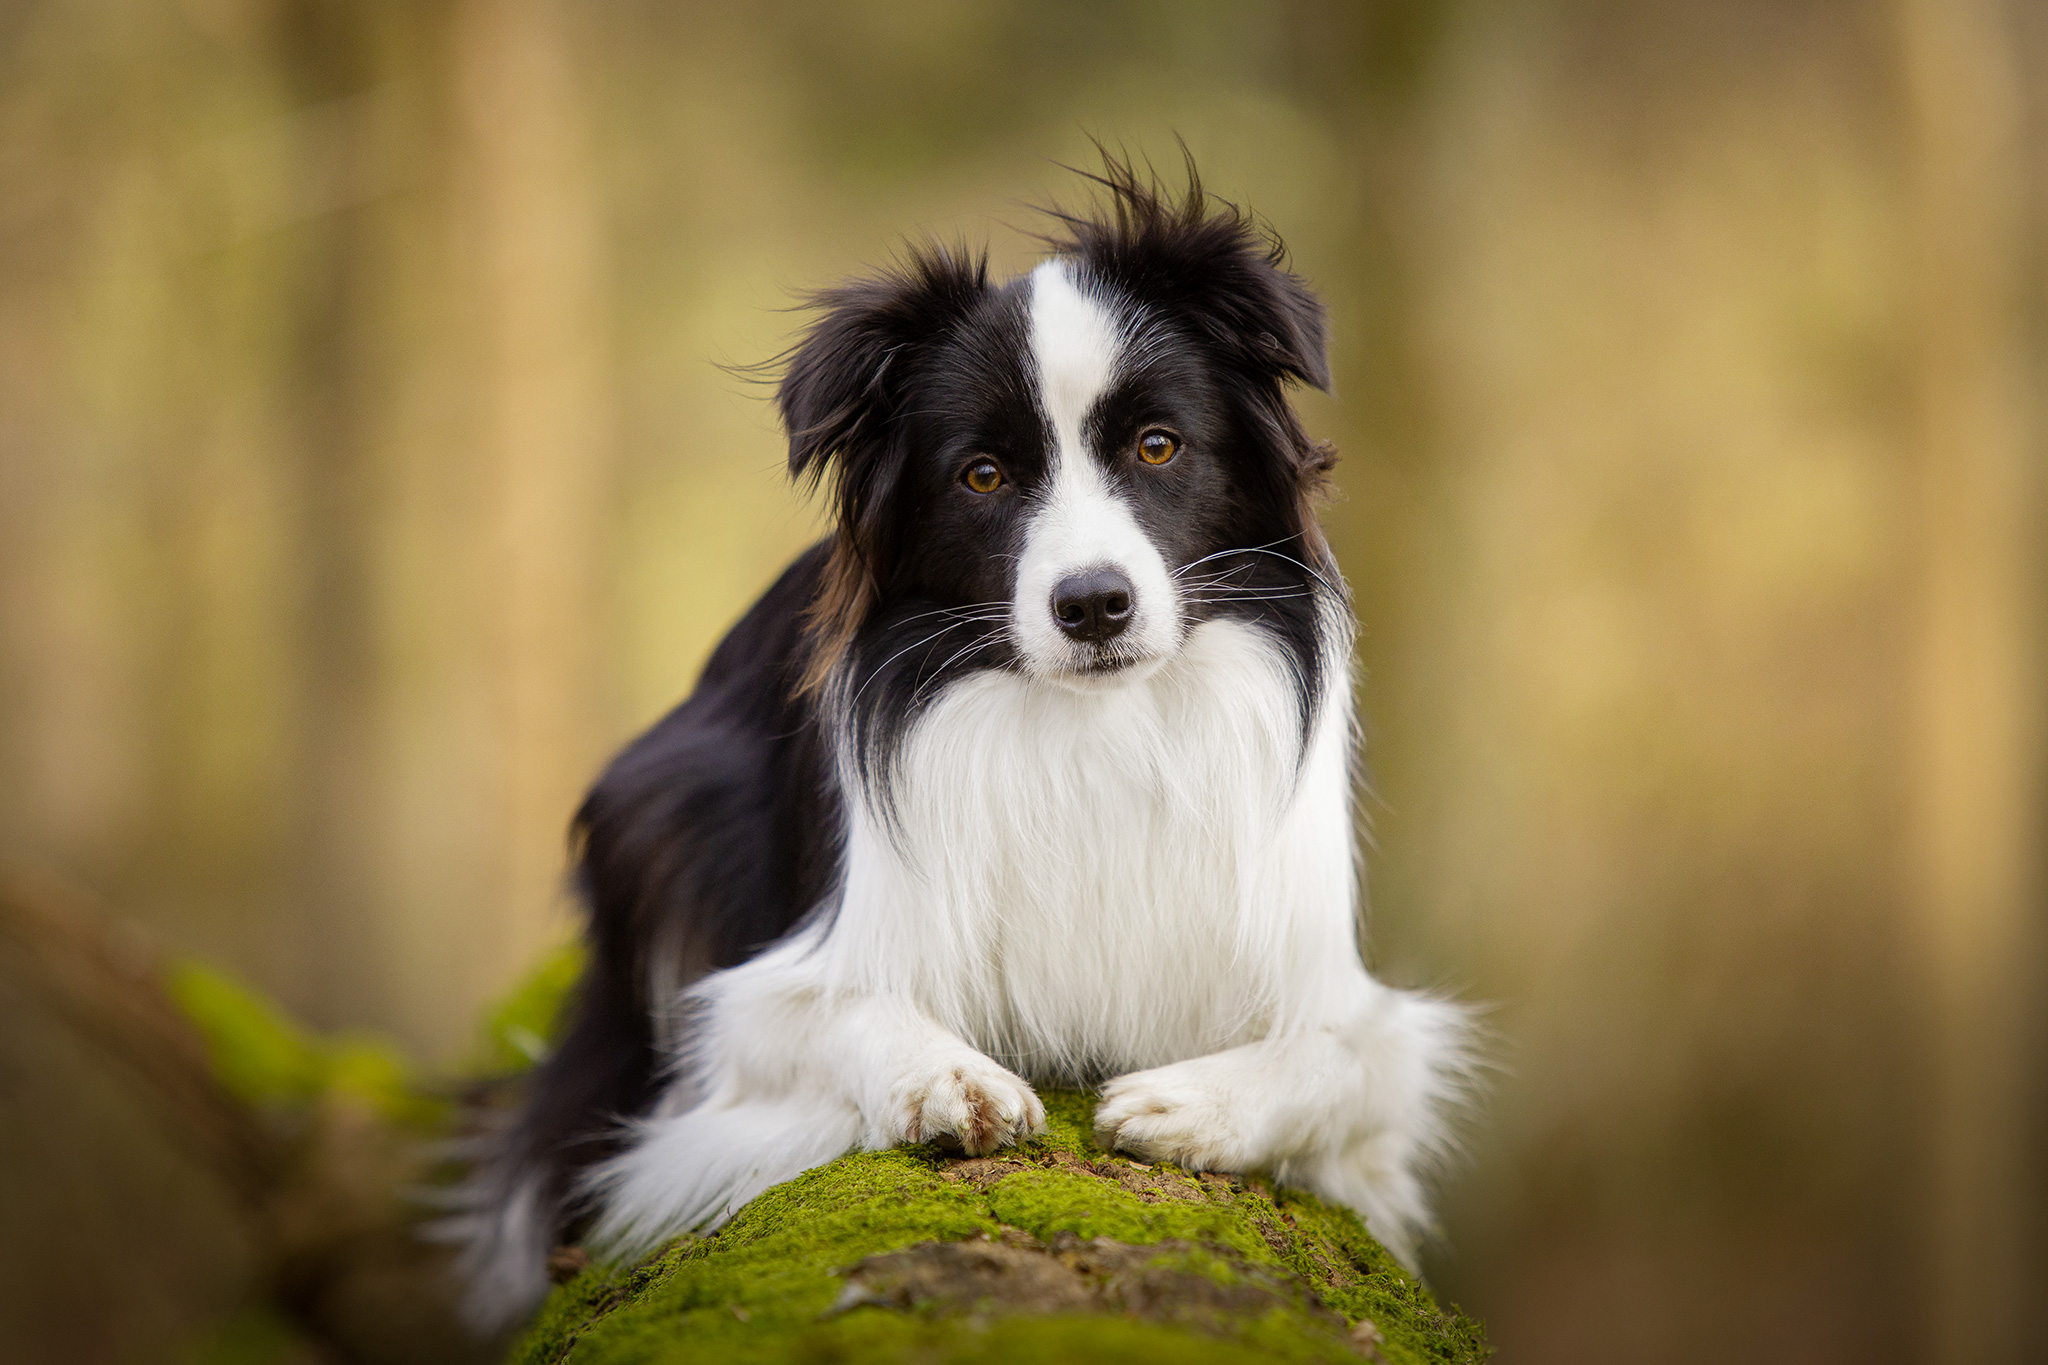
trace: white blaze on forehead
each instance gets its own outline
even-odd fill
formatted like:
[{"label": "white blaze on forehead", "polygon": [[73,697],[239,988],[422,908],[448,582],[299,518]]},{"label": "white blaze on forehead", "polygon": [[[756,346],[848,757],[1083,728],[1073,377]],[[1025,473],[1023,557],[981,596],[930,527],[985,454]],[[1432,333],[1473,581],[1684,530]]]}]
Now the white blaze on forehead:
[{"label": "white blaze on forehead", "polygon": [[1065,263],[1050,260],[1033,270],[1030,312],[1031,345],[1037,373],[1041,402],[1054,430],[1058,457],[1082,455],[1082,421],[1112,379],[1121,346],[1121,329],[1109,309],[1076,286]]},{"label": "white blaze on forehead", "polygon": [[1052,431],[1046,475],[1018,567],[1012,620],[1017,641],[1029,665],[1054,677],[1091,664],[1093,652],[1067,641],[1052,616],[1050,600],[1054,585],[1068,575],[1098,567],[1123,571],[1133,586],[1133,618],[1113,647],[1127,658],[1160,661],[1178,642],[1179,609],[1167,565],[1083,439],[1086,418],[1116,376],[1125,333],[1110,305],[1078,287],[1067,263],[1050,260],[1031,274],[1030,342],[1040,408]]}]

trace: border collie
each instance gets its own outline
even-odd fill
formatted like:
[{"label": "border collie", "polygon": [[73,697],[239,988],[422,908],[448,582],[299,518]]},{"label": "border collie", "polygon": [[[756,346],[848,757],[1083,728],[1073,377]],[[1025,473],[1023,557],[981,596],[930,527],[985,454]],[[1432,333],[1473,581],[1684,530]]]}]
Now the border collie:
[{"label": "border collie", "polygon": [[460,1231],[479,1322],[509,1322],[544,1293],[547,1248],[579,1233],[606,1254],[637,1255],[678,1234],[715,1228],[761,1190],[851,1150],[938,1140],[977,1155],[1030,1137],[1044,1121],[1033,1083],[1101,1087],[1094,1127],[1105,1146],[1198,1169],[1259,1170],[1350,1207],[1404,1260],[1427,1222],[1421,1169],[1441,1146],[1462,1066],[1463,1015],[1455,1005],[1380,985],[1361,962],[1353,813],[1352,614],[1313,507],[1334,456],[1308,438],[1287,400],[1292,383],[1328,386],[1323,311],[1271,235],[1191,181],[1183,197],[1111,159],[1099,211],[1055,214],[1048,259],[1024,276],[995,283],[982,260],[927,246],[896,270],[822,292],[819,319],[788,356],[777,394],[794,478],[830,484],[836,530],[792,565],[717,647],[694,693],[613,761],[576,816],[590,955],[566,1033],[477,1177]]}]

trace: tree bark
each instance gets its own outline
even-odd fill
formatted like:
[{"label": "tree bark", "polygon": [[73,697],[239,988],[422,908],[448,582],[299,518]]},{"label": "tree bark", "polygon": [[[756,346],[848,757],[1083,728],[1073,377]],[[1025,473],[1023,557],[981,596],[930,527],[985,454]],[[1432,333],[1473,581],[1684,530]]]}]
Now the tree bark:
[{"label": "tree bark", "polygon": [[1926,1280],[1932,1286],[1928,1360],[1986,1365],[2022,1359],[2025,1317],[2025,1110],[2035,1065],[2027,1050],[2027,1014],[2037,983],[2044,779],[2040,648],[2043,617],[2039,456],[2025,376],[2026,239],[2020,82],[2010,13],[2002,0],[1900,0],[1898,8],[1911,142],[1917,256],[1915,390],[1923,592],[1917,625],[1913,868],[1934,1055],[1926,1198]]}]

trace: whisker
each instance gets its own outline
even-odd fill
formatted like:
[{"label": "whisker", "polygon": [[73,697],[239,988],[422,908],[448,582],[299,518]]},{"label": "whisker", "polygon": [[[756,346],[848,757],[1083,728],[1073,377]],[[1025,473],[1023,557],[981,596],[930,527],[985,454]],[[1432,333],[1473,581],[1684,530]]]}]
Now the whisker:
[{"label": "whisker", "polygon": [[1293,537],[1284,537],[1260,546],[1238,549],[1223,550],[1196,560],[1176,571],[1172,576],[1176,578],[1201,564],[1243,553],[1256,553],[1270,550],[1271,547],[1287,543]]},{"label": "whisker", "polygon": [[1246,565],[1238,569],[1219,574],[1207,575],[1185,581],[1189,588],[1199,588],[1211,586],[1220,586],[1234,588],[1252,585],[1235,584],[1229,581],[1238,574],[1249,570],[1254,566]]},{"label": "whisker", "polygon": [[1198,575],[1193,579],[1184,581],[1225,580],[1247,572],[1256,567],[1254,563],[1244,563],[1230,568],[1207,574]]},{"label": "whisker", "polygon": [[1234,551],[1243,554],[1264,554],[1294,565],[1310,575],[1333,593],[1339,593],[1339,589],[1323,574],[1313,567],[1296,558],[1263,547]]},{"label": "whisker", "polygon": [[926,688],[943,677],[952,664],[966,655],[991,643],[1000,632],[987,632],[956,652],[918,684],[912,695],[911,702],[913,706],[923,694]]},{"label": "whisker", "polygon": [[1253,590],[1212,594],[1188,594],[1182,600],[1209,603],[1228,601],[1278,601],[1313,596],[1311,591],[1303,590],[1263,593]]},{"label": "whisker", "polygon": [[912,650],[930,644],[951,631],[972,623],[965,621],[956,621],[945,626],[896,652],[870,672],[848,704],[848,710],[852,711],[869,685],[894,662]]},{"label": "whisker", "polygon": [[966,613],[987,610],[1007,613],[1009,606],[1008,601],[992,600],[983,602],[972,603],[959,607],[941,607],[909,616],[892,623],[899,626],[938,615],[956,615],[965,618]]},{"label": "whisker", "polygon": [[1274,550],[1272,546],[1287,543],[1291,536],[1262,545],[1221,551],[1197,560],[1175,572],[1175,578],[1193,568],[1216,559],[1239,555],[1263,554],[1294,565],[1310,575],[1333,593],[1341,593],[1337,586],[1317,569],[1294,557]]},{"label": "whisker", "polygon": [[1192,604],[1190,606],[1203,608],[1230,605],[1237,602],[1250,603],[1267,603],[1289,599],[1262,597],[1251,598],[1205,601]]}]

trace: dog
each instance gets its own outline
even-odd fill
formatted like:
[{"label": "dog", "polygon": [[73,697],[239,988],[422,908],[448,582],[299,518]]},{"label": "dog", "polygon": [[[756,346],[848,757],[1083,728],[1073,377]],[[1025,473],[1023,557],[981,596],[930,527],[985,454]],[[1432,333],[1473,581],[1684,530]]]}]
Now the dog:
[{"label": "dog", "polygon": [[1015,280],[992,281],[985,257],[924,245],[896,268],[816,295],[819,318],[785,358],[777,393],[794,479],[828,486],[836,524],[750,609],[713,653],[693,694],[612,761],[574,818],[590,954],[561,1039],[475,1177],[457,1229],[478,1322],[509,1323],[545,1293],[547,1249],[575,1234],[605,1255],[640,1255],[679,1233],[714,1229],[757,1193],[851,1150],[938,1141],[976,1156],[1032,1136],[1045,1118],[1033,1084],[1101,1087],[1094,1125],[1104,1145],[1195,1169],[1264,1172],[1353,1209],[1409,1264],[1428,1221],[1424,1181],[1465,1075],[1467,1015],[1451,1001],[1383,986],[1362,963],[1354,822],[1353,613],[1314,510],[1335,456],[1309,438],[1288,401],[1292,385],[1329,386],[1324,312],[1269,231],[1205,192],[1191,164],[1184,194],[1108,156],[1091,211],[1053,213],[1046,260]]}]

